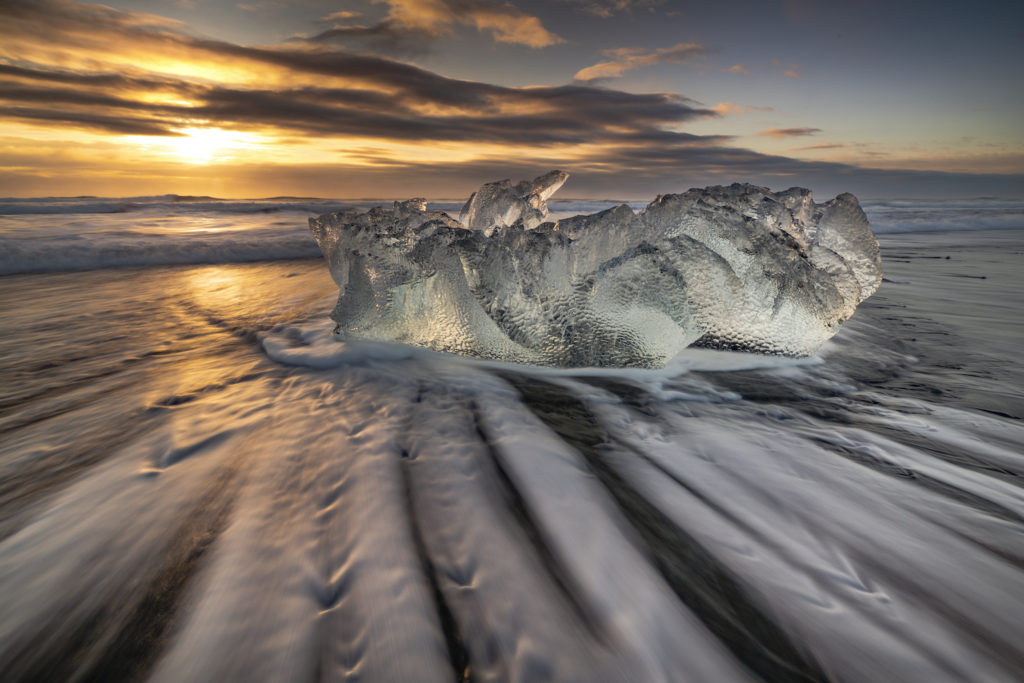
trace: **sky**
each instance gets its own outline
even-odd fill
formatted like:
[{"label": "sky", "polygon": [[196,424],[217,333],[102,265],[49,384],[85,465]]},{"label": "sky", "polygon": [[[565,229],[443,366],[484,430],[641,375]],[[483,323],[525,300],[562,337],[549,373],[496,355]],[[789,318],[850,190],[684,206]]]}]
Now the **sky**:
[{"label": "sky", "polygon": [[305,196],[348,198],[462,198],[485,180],[530,178],[557,167],[572,174],[559,197],[637,199],[713,184],[750,182],[778,189],[804,185],[820,196],[848,191],[865,198],[1024,197],[1024,2],[941,2],[777,0],[702,3],[671,0],[110,0],[104,5],[61,0],[0,0],[0,196],[124,196],[170,194],[234,197]]}]

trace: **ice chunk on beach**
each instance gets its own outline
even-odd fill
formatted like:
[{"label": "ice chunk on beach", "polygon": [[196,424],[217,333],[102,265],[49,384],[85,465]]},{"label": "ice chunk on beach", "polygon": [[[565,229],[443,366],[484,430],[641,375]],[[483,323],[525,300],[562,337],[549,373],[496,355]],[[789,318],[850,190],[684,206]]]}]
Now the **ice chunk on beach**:
[{"label": "ice chunk on beach", "polygon": [[511,226],[520,220],[526,229],[536,228],[548,214],[546,200],[560,188],[569,177],[565,172],[554,170],[531,181],[521,181],[513,187],[509,179],[485,184],[469,198],[460,213],[460,221],[467,228],[481,230],[488,236],[499,226]]},{"label": "ice chunk on beach", "polygon": [[332,314],[339,338],[388,340],[490,359],[567,367],[596,366],[660,367],[687,345],[793,356],[812,355],[881,283],[879,246],[856,199],[847,193],[819,206],[802,187],[777,193],[747,184],[710,187],[659,197],[638,214],[625,204],[596,214],[546,222],[546,201],[569,176],[554,170],[532,181],[487,183],[471,197],[456,220],[416,199],[362,212],[353,210],[312,217],[309,223],[342,293]]}]

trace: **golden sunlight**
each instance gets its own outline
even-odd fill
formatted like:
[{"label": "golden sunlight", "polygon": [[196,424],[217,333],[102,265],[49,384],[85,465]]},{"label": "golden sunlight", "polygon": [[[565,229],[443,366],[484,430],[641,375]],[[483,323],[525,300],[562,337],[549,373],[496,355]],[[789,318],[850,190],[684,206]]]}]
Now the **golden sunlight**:
[{"label": "golden sunlight", "polygon": [[254,134],[215,128],[202,128],[190,127],[175,130],[182,135],[175,137],[138,136],[126,136],[128,141],[138,146],[140,149],[154,153],[162,157],[171,157],[183,162],[194,164],[206,164],[236,160],[242,152],[260,149],[269,140],[263,136]]},{"label": "golden sunlight", "polygon": [[190,163],[203,164],[233,159],[237,151],[258,148],[262,138],[252,134],[213,128],[186,128],[177,130],[185,136],[166,140],[171,151],[185,161]]}]

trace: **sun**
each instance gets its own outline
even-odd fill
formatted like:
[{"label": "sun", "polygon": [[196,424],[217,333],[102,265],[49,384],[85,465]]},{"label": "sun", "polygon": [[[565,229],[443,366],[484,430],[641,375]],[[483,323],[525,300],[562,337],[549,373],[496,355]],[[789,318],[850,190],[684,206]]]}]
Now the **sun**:
[{"label": "sun", "polygon": [[257,148],[261,140],[260,136],[246,133],[215,128],[183,128],[176,131],[182,135],[178,137],[167,138],[162,141],[169,153],[178,157],[183,161],[196,164],[206,164],[233,159],[239,151]]}]

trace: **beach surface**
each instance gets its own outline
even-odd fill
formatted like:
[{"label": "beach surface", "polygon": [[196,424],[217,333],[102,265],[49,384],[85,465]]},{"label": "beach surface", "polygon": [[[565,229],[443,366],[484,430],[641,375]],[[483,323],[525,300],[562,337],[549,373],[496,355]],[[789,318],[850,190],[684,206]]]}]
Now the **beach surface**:
[{"label": "beach surface", "polygon": [[[125,226],[102,222],[103,256],[85,246],[71,266],[0,276],[0,657],[4,680],[720,681],[1016,681],[1024,670],[1024,380],[1024,229],[880,234],[885,282],[816,357],[798,360],[709,351],[684,352],[666,371],[563,371],[489,363],[399,346],[338,344],[326,317],[337,291],[321,259],[259,260],[283,240],[310,257],[290,226],[300,212],[253,211],[248,242],[233,213],[221,226],[206,207],[209,259],[160,259],[161,244]],[[46,264],[38,215],[9,221],[5,249],[38,250]],[[73,241],[75,232],[58,228],[47,239]]]}]

